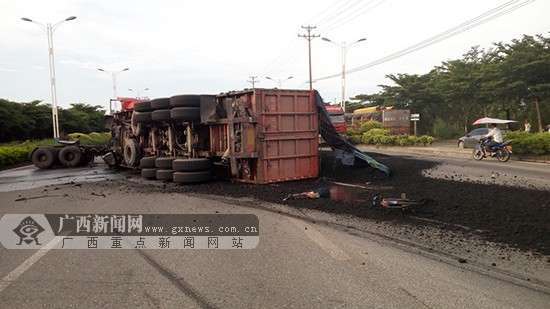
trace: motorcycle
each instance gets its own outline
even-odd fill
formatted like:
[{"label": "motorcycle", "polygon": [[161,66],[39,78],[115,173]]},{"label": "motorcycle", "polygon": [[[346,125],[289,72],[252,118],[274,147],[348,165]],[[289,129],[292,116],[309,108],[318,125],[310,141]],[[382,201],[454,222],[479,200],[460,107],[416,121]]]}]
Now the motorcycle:
[{"label": "motorcycle", "polygon": [[511,146],[512,140],[508,140],[493,146],[488,147],[487,145],[493,138],[483,138],[479,140],[479,145],[475,146],[473,152],[473,158],[479,161],[488,156],[492,157],[496,156],[496,157],[500,162],[504,162],[508,161],[510,157],[512,152],[512,148]]}]

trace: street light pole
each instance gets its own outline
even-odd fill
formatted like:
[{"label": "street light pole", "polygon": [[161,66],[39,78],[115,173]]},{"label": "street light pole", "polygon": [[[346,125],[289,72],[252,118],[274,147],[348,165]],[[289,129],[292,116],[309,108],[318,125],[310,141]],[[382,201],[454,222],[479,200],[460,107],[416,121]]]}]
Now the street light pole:
[{"label": "street light pole", "polygon": [[[348,45],[347,44],[346,42],[342,42],[341,45],[342,68],[341,77],[341,105],[344,109],[345,111],[345,85],[346,71],[345,69],[346,65],[347,51],[355,44],[366,40],[366,38],[362,38]],[[337,46],[340,47],[338,44],[323,36],[322,40],[332,43]]]},{"label": "street light pole", "polygon": [[293,78],[293,76],[291,76],[283,80],[281,79],[274,79],[270,77],[266,77],[266,79],[272,80],[273,82],[277,83],[279,89],[283,88],[282,87],[282,82],[286,81]]},{"label": "street light pole", "polygon": [[53,33],[62,23],[66,21],[70,21],[76,19],[75,15],[58,22],[52,26],[52,23],[43,24],[32,20],[28,18],[20,18],[24,21],[31,22],[36,24],[44,30],[47,36],[48,42],[49,65],[50,69],[50,78],[52,101],[52,116],[53,136],[55,141],[59,141],[59,128],[58,115],[57,98],[56,89],[55,70],[54,63],[53,40]]},{"label": "street light pole", "polygon": [[[122,70],[117,72],[113,71],[105,71],[104,69],[100,68],[98,68],[98,70],[106,73],[111,75],[112,79],[113,89],[113,99],[115,100],[117,99],[116,82],[116,78],[118,74],[129,70],[129,68],[126,68]],[[112,100],[110,100],[110,105],[109,107],[110,111],[110,115],[114,114],[113,113],[112,104]]]},{"label": "street light pole", "polygon": [[145,91],[149,90],[149,88],[145,88],[141,90],[138,90],[136,91],[130,88],[128,88],[129,91],[137,93],[136,94],[136,98],[140,98],[140,96],[141,92],[145,92]]}]

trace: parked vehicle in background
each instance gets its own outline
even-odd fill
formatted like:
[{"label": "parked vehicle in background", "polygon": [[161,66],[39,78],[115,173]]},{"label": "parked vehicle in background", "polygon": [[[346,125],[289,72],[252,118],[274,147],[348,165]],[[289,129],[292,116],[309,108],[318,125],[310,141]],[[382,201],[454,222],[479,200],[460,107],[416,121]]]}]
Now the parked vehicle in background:
[{"label": "parked vehicle in background", "polygon": [[392,106],[372,106],[374,107],[363,108],[355,110],[353,113],[344,115],[349,124],[353,126],[359,127],[362,123],[373,120],[377,121],[383,124],[385,129],[389,131],[393,134],[410,134],[411,119],[410,117],[411,113],[409,109],[396,109]]},{"label": "parked vehicle in background", "polygon": [[[471,131],[458,139],[458,144],[457,144],[459,148],[472,148],[478,145],[482,137],[488,133],[490,129],[486,128],[478,128]],[[506,128],[505,128],[500,128],[500,129],[503,133],[503,135],[510,130]]]},{"label": "parked vehicle in background", "polygon": [[347,128],[345,119],[344,115],[345,115],[343,107],[339,105],[333,105],[325,104],[325,106],[329,114],[332,123],[337,132],[341,134],[345,134]]}]

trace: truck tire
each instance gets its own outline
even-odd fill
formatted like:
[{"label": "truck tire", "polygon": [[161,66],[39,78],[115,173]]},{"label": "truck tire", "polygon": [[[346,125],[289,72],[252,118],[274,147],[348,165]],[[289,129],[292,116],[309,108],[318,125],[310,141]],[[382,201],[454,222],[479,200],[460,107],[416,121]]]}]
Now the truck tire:
[{"label": "truck tire", "polygon": [[153,111],[158,110],[170,109],[171,107],[169,98],[159,98],[157,99],[151,100],[150,103],[151,108]]},{"label": "truck tire", "polygon": [[177,95],[170,97],[170,103],[171,107],[200,107],[200,95]]},{"label": "truck tire", "polygon": [[173,170],[158,169],[156,172],[156,179],[158,180],[173,181],[173,175],[175,171]]},{"label": "truck tire", "polygon": [[152,180],[156,179],[156,175],[157,169],[155,168],[147,168],[141,170],[141,176],[146,179],[152,179]]},{"label": "truck tire", "polygon": [[133,112],[131,118],[131,126],[132,132],[135,136],[139,136],[139,135],[141,131],[141,123],[140,123],[135,120],[135,115],[136,117],[137,112]]},{"label": "truck tire", "polygon": [[59,162],[65,167],[75,167],[79,165],[81,161],[82,155],[83,155],[79,147],[75,146],[68,146],[62,148],[59,153]]},{"label": "truck tire", "polygon": [[151,105],[150,101],[144,101],[142,102],[138,102],[134,103],[134,111],[143,112],[147,112],[151,111]]},{"label": "truck tire", "polygon": [[173,162],[175,158],[171,157],[159,157],[161,158],[156,158],[155,162],[155,166],[160,169],[172,169],[172,162]]},{"label": "truck tire", "polygon": [[165,109],[163,110],[156,110],[152,112],[151,117],[152,121],[162,122],[171,120],[171,110],[169,109]]},{"label": "truck tire", "polygon": [[207,182],[211,180],[212,179],[212,175],[211,171],[199,171],[197,172],[174,172],[173,175],[173,181],[177,183],[196,183]]},{"label": "truck tire", "polygon": [[90,153],[83,153],[81,159],[79,163],[79,166],[85,166],[89,164],[94,158],[94,155]]},{"label": "truck tire", "polygon": [[155,156],[150,156],[148,157],[141,158],[140,163],[140,167],[143,168],[156,168],[155,161],[158,158]]},{"label": "truck tire", "polygon": [[198,107],[177,107],[175,108],[174,108],[170,111],[171,119],[176,120],[180,120],[189,121],[196,120],[200,119],[200,108]]},{"label": "truck tire", "polygon": [[150,112],[138,112],[134,111],[132,115],[132,120],[133,118],[135,122],[140,123],[148,123],[152,121],[152,113]]},{"label": "truck tire", "polygon": [[53,149],[44,147],[45,148],[37,148],[32,152],[31,156],[31,160],[33,164],[37,167],[41,169],[47,169],[52,167],[55,161],[55,157],[56,155]]},{"label": "truck tire", "polygon": [[172,166],[175,171],[182,172],[209,171],[211,168],[211,161],[206,158],[195,158],[191,159],[177,159],[172,162]]},{"label": "truck tire", "polygon": [[140,162],[141,153],[139,145],[135,139],[127,139],[124,145],[123,152],[124,162],[125,162],[127,166],[132,167],[138,166]]}]

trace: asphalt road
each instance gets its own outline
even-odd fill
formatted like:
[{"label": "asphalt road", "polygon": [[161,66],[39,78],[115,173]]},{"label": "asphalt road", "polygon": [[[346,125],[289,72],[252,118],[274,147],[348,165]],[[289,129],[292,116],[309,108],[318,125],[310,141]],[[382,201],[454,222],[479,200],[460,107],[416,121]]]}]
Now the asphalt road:
[{"label": "asphalt road", "polygon": [[486,158],[480,161],[476,161],[470,154],[471,150],[459,150],[454,147],[449,148],[452,150],[446,155],[440,155],[444,148],[438,148],[436,153],[407,151],[407,148],[396,147],[381,149],[369,147],[367,151],[386,154],[396,157],[408,157],[422,160],[426,160],[441,163],[435,169],[425,171],[424,175],[428,177],[451,179],[457,181],[462,181],[488,183],[497,183],[505,185],[544,189],[545,190],[550,190],[550,164],[519,161],[511,160],[507,162],[500,162],[495,158]]},{"label": "asphalt road", "polygon": [[[255,249],[245,250],[62,250],[11,250],[0,248],[0,308],[65,307],[249,308],[299,307],[304,308],[550,308],[550,285],[530,282],[458,261],[454,258],[355,227],[361,225],[374,225],[378,223],[309,211],[305,212],[282,205],[262,203],[252,200],[176,193],[164,194],[135,191],[133,184],[144,180],[106,170],[103,164],[80,169],[40,171],[30,167],[0,173],[0,214],[13,213],[177,213],[187,214],[208,213],[254,213],[260,220],[260,243]],[[477,168],[459,160],[455,171]],[[482,176],[495,169],[494,164],[482,162],[488,166]],[[536,177],[528,169],[523,177]],[[150,182],[152,186],[163,186],[157,182]],[[449,159],[449,167],[456,159]],[[505,163],[508,168],[514,165]]]}]

